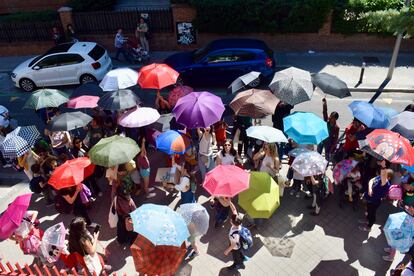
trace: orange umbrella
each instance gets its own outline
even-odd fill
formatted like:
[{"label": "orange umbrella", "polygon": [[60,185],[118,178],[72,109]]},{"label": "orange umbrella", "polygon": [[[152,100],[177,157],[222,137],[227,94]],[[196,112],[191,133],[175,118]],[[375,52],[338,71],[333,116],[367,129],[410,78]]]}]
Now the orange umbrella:
[{"label": "orange umbrella", "polygon": [[175,274],[183,260],[186,252],[185,242],[180,247],[161,245],[156,246],[143,236],[139,234],[138,236],[130,248],[131,250],[131,254],[133,258],[136,271],[140,273],[140,275],[147,275],[170,276]]},{"label": "orange umbrella", "polygon": [[163,88],[176,83],[179,73],[169,66],[165,64],[160,64],[155,63],[148,65],[141,68],[139,74],[138,83],[142,88],[155,89],[159,90]]},{"label": "orange umbrella", "polygon": [[50,178],[48,182],[51,185],[57,190],[77,185],[81,183],[82,181],[93,173],[95,166],[93,165],[88,157],[81,157],[66,161],[64,164],[63,164],[55,169]]}]

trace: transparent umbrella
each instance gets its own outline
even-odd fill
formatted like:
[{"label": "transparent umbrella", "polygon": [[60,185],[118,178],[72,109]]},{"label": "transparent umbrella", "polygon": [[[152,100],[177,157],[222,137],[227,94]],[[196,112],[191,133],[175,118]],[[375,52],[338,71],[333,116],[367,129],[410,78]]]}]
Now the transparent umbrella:
[{"label": "transparent umbrella", "polygon": [[209,226],[209,215],[206,209],[201,205],[197,203],[191,203],[187,204],[182,204],[179,209],[178,212],[184,219],[187,224],[188,225],[193,224],[196,233],[194,234],[199,235],[204,235],[207,233]]}]

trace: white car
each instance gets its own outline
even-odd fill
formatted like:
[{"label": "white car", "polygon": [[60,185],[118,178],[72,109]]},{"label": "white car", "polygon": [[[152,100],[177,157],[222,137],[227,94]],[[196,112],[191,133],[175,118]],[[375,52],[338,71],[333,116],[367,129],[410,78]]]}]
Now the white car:
[{"label": "white car", "polygon": [[22,63],[15,68],[11,74],[11,78],[17,88],[19,87],[28,92],[32,91],[38,87],[78,84],[82,84],[87,82],[98,81],[102,80],[106,73],[112,69],[112,62],[106,50],[101,46],[93,42],[76,42],[74,43],[64,43],[54,47],[44,54],[30,59]]}]

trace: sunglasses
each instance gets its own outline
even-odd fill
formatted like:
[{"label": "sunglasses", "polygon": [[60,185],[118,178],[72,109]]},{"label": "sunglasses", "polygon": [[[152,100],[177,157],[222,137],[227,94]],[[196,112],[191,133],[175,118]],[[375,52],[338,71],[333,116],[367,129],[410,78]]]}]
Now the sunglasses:
[{"label": "sunglasses", "polygon": [[55,256],[54,251],[55,250],[58,248],[54,245],[52,245],[51,248],[52,251],[49,251],[49,256]]}]

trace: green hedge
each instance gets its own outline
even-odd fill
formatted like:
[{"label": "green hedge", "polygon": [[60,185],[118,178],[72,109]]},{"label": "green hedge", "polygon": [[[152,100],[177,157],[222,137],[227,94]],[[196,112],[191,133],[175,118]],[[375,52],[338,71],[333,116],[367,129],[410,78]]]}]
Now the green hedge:
[{"label": "green hedge", "polygon": [[175,0],[175,3],[181,3],[186,2],[193,6],[197,9],[197,17],[194,23],[197,28],[200,32],[234,33],[259,32],[268,32],[272,33],[279,32],[317,32],[324,23],[331,8],[331,0],[264,0],[260,1],[254,0],[190,0],[186,1],[182,0]]},{"label": "green hedge", "polygon": [[116,0],[69,0],[67,4],[68,6],[73,8],[74,11],[80,11],[78,12],[85,11],[92,11],[107,10],[111,10],[116,3]]},{"label": "green hedge", "polygon": [[0,16],[0,22],[32,22],[30,21],[38,22],[42,22],[53,21],[58,19],[58,13],[54,10],[45,10],[47,11],[31,12],[22,12],[16,13]]}]

